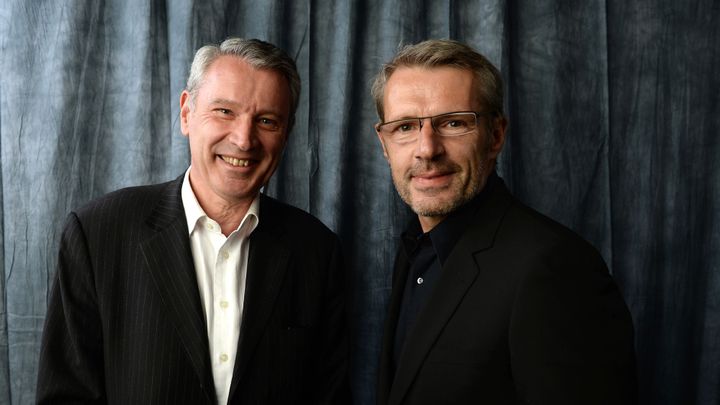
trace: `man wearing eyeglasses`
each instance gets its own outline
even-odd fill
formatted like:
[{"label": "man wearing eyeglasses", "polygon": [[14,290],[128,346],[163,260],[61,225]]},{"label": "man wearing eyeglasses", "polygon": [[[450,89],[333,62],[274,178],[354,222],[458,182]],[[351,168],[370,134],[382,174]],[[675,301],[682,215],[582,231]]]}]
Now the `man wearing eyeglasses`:
[{"label": "man wearing eyeglasses", "polygon": [[418,216],[403,235],[395,263],[389,313],[386,323],[379,371],[378,404],[631,404],[637,401],[632,322],[627,308],[598,251],[573,232],[515,200],[494,169],[505,140],[507,124],[503,111],[502,81],[499,72],[488,60],[464,44],[446,40],[431,40],[403,48],[377,75],[372,90],[381,122],[375,127],[399,194]]}]

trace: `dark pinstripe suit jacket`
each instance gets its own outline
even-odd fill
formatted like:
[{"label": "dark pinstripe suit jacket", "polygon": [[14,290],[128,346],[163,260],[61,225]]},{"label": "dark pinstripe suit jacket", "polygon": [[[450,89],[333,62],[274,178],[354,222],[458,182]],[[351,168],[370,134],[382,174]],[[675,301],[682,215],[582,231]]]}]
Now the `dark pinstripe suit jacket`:
[{"label": "dark pinstripe suit jacket", "polygon": [[[49,305],[40,358],[37,403],[182,404],[216,404],[204,315],[201,306],[180,192],[182,176],[171,183],[124,189],[107,195],[70,214],[61,241],[58,267]],[[344,310],[344,274],[337,237],[313,216],[262,195],[259,225],[251,236],[244,313],[229,403],[257,404],[286,403],[345,403],[348,395],[346,334]]]},{"label": "dark pinstripe suit jacket", "polygon": [[637,401],[632,322],[629,312],[601,257],[595,249],[570,230],[523,205],[512,196],[500,181],[490,191],[447,258],[429,299],[408,335],[397,366],[392,365],[395,330],[409,267],[409,258],[401,253],[396,260],[389,314],[386,322],[379,370],[378,401],[379,405],[464,404],[630,405]]}]

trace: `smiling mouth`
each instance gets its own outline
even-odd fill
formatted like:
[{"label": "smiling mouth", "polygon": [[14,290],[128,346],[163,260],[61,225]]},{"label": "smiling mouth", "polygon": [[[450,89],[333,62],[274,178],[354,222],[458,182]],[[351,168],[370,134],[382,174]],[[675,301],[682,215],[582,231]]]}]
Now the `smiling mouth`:
[{"label": "smiling mouth", "polygon": [[449,172],[434,172],[432,173],[421,173],[413,174],[412,173],[411,178],[422,181],[428,181],[439,180],[451,175],[453,173]]},{"label": "smiling mouth", "polygon": [[412,183],[417,190],[422,191],[436,191],[448,187],[452,179],[451,172],[434,172],[430,173],[418,173],[411,176]]},{"label": "smiling mouth", "polygon": [[429,174],[431,173],[419,174],[413,175],[413,177],[417,178],[426,179],[430,179],[442,177],[449,175],[451,173],[447,173],[443,172],[444,173],[435,173]]},{"label": "smiling mouth", "polygon": [[235,167],[247,167],[250,163],[250,161],[248,160],[239,159],[231,157],[223,156],[221,155],[222,160],[231,165]]}]

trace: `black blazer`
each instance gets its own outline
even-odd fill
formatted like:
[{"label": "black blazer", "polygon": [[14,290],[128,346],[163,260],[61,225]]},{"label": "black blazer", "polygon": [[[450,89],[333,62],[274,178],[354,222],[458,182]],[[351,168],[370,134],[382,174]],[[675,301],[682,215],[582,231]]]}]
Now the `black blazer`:
[{"label": "black blazer", "polygon": [[397,369],[393,371],[392,356],[395,330],[410,260],[402,254],[397,256],[388,318],[385,327],[379,373],[378,404],[573,404],[629,404],[635,402],[636,390],[632,321],[626,306],[601,257],[596,250],[568,229],[518,202],[500,181],[492,190],[447,259],[432,294],[406,339]]},{"label": "black blazer", "polygon": [[[181,195],[182,176],[171,183],[124,189],[107,195],[70,214],[61,241],[57,273],[50,299],[41,350],[37,394],[37,403],[184,404],[216,404],[206,328],[200,300]],[[231,404],[314,403],[345,403],[348,394],[347,371],[347,351],[344,300],[345,276],[337,237],[313,216],[265,196],[260,197],[260,223],[251,236],[243,318],[229,400]]]}]

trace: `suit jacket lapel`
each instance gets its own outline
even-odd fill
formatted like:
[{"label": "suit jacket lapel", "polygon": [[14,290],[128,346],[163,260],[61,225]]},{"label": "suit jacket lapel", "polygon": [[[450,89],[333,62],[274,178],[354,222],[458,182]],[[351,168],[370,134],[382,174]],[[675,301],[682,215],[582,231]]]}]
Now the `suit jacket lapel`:
[{"label": "suit jacket lapel", "polygon": [[388,312],[384,325],[384,330],[382,346],[378,371],[378,403],[383,405],[387,403],[394,376],[392,372],[393,368],[393,352],[397,322],[399,317],[404,289],[397,286],[404,286],[409,270],[409,259],[405,253],[404,249],[400,249],[396,257],[394,268],[392,283],[397,288],[392,288]]},{"label": "suit jacket lapel", "polygon": [[173,322],[200,381],[211,402],[216,402],[216,397],[210,362],[209,347],[205,322],[200,299],[180,190],[183,178],[181,176],[167,186],[152,214],[148,217],[147,224],[151,230],[148,235],[140,244],[145,259],[146,269],[151,275],[169,317]]},{"label": "suit jacket lapel", "polygon": [[[405,347],[400,359],[389,396],[388,404],[400,404],[432,347],[466,293],[475,280],[480,269],[474,259],[473,254],[491,247],[497,230],[512,198],[504,185],[499,183],[480,207],[472,222],[456,244],[443,267],[441,275],[425,307],[418,316],[415,326],[406,338]],[[402,292],[397,299],[393,294],[393,311],[390,316],[397,320]],[[393,281],[399,283],[393,290],[403,288],[407,274],[407,263],[404,278]],[[392,347],[394,337],[384,341],[384,348]]]},{"label": "suit jacket lapel", "polygon": [[245,295],[240,338],[229,396],[232,399],[235,390],[247,369],[249,361],[261,337],[265,332],[266,325],[270,317],[288,266],[290,251],[283,236],[284,232],[284,224],[278,219],[273,206],[274,202],[261,194],[260,207],[260,220],[258,226],[250,236],[250,242]]}]

